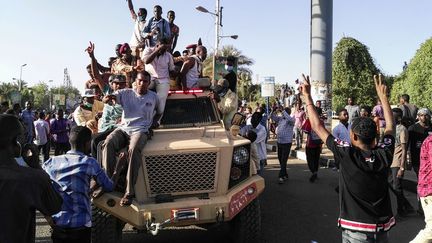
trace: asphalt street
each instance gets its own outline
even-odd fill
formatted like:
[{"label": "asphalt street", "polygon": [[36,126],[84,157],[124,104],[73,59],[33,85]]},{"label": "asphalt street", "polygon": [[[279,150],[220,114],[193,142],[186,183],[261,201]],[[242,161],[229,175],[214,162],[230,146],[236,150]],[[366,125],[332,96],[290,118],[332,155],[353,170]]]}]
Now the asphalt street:
[{"label": "asphalt street", "polygon": [[[314,184],[309,182],[310,173],[304,161],[293,159],[289,159],[289,180],[281,185],[277,183],[278,169],[277,160],[271,159],[263,175],[266,180],[266,189],[260,198],[262,218],[262,243],[280,243],[284,242],[297,243],[309,243],[313,242],[326,243],[341,242],[341,232],[336,225],[339,210],[338,201],[338,195],[334,189],[337,184],[338,174],[335,170],[320,168],[318,179]],[[140,242],[153,243],[184,242],[227,242],[229,232],[226,224],[206,230],[194,228],[188,229],[175,229],[163,230],[156,236],[134,232],[129,225],[124,228],[123,243],[136,243]],[[424,222],[421,216],[414,214],[404,218],[397,218],[397,225],[390,230],[390,243],[406,243],[413,239],[420,229],[424,227]],[[37,223],[37,242],[51,242],[49,236],[49,228],[42,216],[38,216]],[[407,199],[416,207],[415,193],[406,192]],[[393,195],[393,204],[395,204],[395,199]]]}]

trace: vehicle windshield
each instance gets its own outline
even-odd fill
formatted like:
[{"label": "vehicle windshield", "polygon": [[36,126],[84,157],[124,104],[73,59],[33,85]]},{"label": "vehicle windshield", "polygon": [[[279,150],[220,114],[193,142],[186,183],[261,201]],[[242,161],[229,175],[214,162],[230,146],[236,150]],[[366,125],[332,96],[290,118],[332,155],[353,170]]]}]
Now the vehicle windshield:
[{"label": "vehicle windshield", "polygon": [[167,99],[163,117],[161,121],[161,128],[173,128],[190,127],[194,127],[214,124],[219,122],[210,98],[206,96],[200,97],[196,97],[194,96],[190,98],[180,99]]}]

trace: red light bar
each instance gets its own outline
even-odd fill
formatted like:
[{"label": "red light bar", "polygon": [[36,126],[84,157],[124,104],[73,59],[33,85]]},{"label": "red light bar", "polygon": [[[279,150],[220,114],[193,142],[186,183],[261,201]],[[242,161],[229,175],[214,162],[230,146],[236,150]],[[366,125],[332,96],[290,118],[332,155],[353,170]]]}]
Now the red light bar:
[{"label": "red light bar", "polygon": [[171,90],[170,89],[169,94],[192,94],[201,93],[205,92],[201,89],[191,89],[187,91],[179,90]]}]

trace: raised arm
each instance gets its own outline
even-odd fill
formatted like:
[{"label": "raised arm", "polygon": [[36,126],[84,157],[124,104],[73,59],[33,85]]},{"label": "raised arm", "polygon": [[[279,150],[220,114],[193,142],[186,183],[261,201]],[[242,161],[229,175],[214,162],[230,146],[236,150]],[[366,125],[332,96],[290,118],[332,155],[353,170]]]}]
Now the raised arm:
[{"label": "raised arm", "polygon": [[304,80],[302,85],[301,86],[301,90],[303,97],[304,95],[306,105],[306,109],[308,113],[312,129],[320,138],[321,140],[325,142],[330,134],[321,122],[318,114],[313,103],[310,90],[311,89],[309,76],[305,76],[303,73],[303,78]]},{"label": "raised arm", "polygon": [[90,42],[89,41],[89,45],[86,50],[88,52],[89,56],[91,59],[91,71],[95,80],[95,81],[100,89],[101,90],[103,91],[105,87],[104,88],[104,84],[102,80],[102,77],[99,72],[98,68],[98,64],[96,59],[94,55],[94,51],[95,47],[94,43]]},{"label": "raised arm", "polygon": [[129,9],[133,20],[136,20],[137,18],[137,16],[134,10],[134,9],[133,5],[132,0],[127,0],[128,4],[128,7]]},{"label": "raised arm", "polygon": [[386,124],[385,130],[385,134],[389,134],[392,135],[394,130],[394,125],[393,114],[388,100],[387,93],[387,87],[384,82],[382,74],[377,75],[374,75],[374,80],[377,93],[378,96],[381,102],[384,112],[384,117]]}]

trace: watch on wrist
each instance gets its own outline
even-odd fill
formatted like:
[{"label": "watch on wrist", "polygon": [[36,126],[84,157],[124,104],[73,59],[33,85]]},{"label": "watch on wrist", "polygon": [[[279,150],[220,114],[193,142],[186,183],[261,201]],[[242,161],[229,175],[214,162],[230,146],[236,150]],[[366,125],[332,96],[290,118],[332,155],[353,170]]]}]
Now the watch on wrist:
[{"label": "watch on wrist", "polygon": [[400,167],[399,170],[403,171],[406,170],[402,167]]}]

